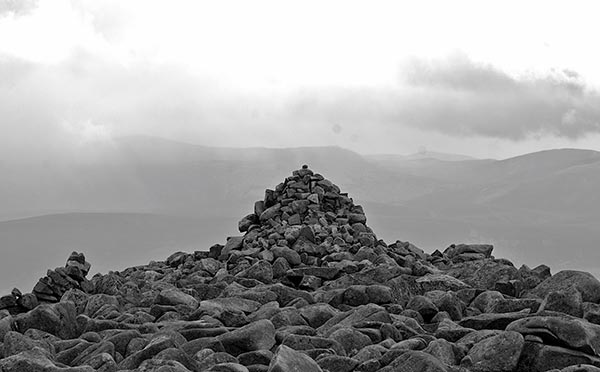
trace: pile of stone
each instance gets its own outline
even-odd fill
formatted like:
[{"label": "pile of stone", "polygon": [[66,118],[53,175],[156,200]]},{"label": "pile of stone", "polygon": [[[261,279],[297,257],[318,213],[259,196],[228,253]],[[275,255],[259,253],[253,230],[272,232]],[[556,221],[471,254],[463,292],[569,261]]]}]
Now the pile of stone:
[{"label": "pile of stone", "polygon": [[198,372],[202,371],[263,372],[290,371],[370,372],[417,371],[435,372],[483,371],[600,371],[600,282],[587,272],[563,271],[552,276],[547,266],[516,268],[509,260],[493,258],[491,245],[456,245],[428,254],[408,242],[399,241],[389,244],[379,240],[367,225],[363,209],[331,182],[303,167],[255,204],[254,212],[240,220],[239,229],[244,233],[206,251],[174,253],[165,260],[85,279],[85,258],[74,259],[81,274],[78,288],[61,286],[53,295],[58,302],[47,301],[21,314],[0,309],[0,371],[123,371]]},{"label": "pile of stone", "polygon": [[47,275],[39,280],[33,289],[32,293],[23,294],[20,290],[16,288],[12,290],[10,294],[0,297],[0,310],[5,310],[12,314],[19,314],[33,309],[41,303],[54,303],[59,302],[65,292],[71,289],[78,289],[88,292],[92,290],[91,283],[86,278],[91,266],[85,259],[84,253],[72,252],[67,261],[65,266],[47,271]]},{"label": "pile of stone", "polygon": [[87,262],[84,253],[72,252],[67,261],[65,266],[57,268],[53,270],[48,270],[46,276],[40,279],[34,287],[32,292],[39,302],[57,303],[67,291],[71,289],[80,289],[86,292],[91,290],[90,284],[86,277],[90,269],[91,265]]}]

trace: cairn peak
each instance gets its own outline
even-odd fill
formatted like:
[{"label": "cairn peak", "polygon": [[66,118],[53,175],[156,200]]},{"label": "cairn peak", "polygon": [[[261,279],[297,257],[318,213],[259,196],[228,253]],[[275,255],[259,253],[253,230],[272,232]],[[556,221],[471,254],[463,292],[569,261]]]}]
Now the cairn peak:
[{"label": "cairn peak", "polygon": [[318,257],[335,246],[349,250],[357,250],[363,246],[372,247],[376,242],[376,236],[366,223],[367,219],[362,206],[354,204],[353,200],[334,183],[309,169],[308,165],[303,165],[301,169],[296,170],[273,189],[267,189],[263,200],[257,201],[254,206],[254,212],[241,219],[238,225],[240,232],[246,233],[243,242],[243,248],[248,249],[256,248],[267,249],[277,246],[294,246],[308,242],[323,249],[311,247],[312,251],[303,252],[301,248],[299,253],[306,253],[314,257]]}]

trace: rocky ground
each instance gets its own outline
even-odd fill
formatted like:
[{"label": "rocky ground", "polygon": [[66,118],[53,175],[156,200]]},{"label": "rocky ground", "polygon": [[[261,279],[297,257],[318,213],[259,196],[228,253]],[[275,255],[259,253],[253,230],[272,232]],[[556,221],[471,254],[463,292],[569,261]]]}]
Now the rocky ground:
[{"label": "rocky ground", "polygon": [[552,276],[548,266],[516,268],[509,260],[493,258],[491,245],[456,245],[428,254],[408,242],[397,241],[389,245],[378,239],[368,225],[363,209],[331,182],[303,166],[254,205],[254,212],[240,220],[239,231],[244,233],[206,251],[174,253],[163,262],[156,262],[86,279],[90,266],[83,254],[73,252],[64,267],[49,271],[27,295],[16,290],[0,299],[0,371],[128,371],[193,372],[326,371],[336,372],[447,371],[600,371],[600,282],[587,272],[563,271]]}]

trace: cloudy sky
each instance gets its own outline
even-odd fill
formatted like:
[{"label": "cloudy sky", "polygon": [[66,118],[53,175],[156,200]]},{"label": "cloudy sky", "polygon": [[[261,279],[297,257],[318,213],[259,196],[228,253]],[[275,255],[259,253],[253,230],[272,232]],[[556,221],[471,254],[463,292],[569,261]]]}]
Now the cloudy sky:
[{"label": "cloudy sky", "polygon": [[0,156],[18,158],[84,148],[120,136],[144,134],[206,145],[284,147],[314,145],[337,145],[363,153],[412,153],[425,146],[429,150],[499,158],[555,147],[600,148],[600,52],[596,46],[600,28],[592,1],[510,1],[494,2],[470,1],[257,1],[0,0]]}]

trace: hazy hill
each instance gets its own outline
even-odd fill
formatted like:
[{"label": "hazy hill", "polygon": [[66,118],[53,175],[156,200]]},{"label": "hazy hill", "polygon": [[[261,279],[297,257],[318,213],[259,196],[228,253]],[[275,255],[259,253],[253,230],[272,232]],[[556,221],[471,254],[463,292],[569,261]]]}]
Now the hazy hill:
[{"label": "hazy hill", "polygon": [[[204,249],[236,232],[237,220],[252,210],[254,201],[263,198],[265,188],[281,182],[283,176],[305,163],[343,187],[364,209],[375,232],[387,241],[408,240],[429,251],[445,247],[452,242],[493,242],[498,254],[515,260],[516,264],[546,262],[556,269],[567,267],[583,268],[600,273],[593,263],[600,240],[600,195],[600,153],[586,150],[551,150],[503,160],[447,160],[393,156],[365,156],[337,147],[278,149],[255,148],[245,149],[212,148],[147,137],[129,137],[110,144],[87,149],[86,155],[39,165],[0,165],[0,203],[0,245],[12,260],[2,260],[0,279],[5,287],[23,284],[23,289],[28,290],[18,269],[44,257],[64,257],[69,250],[85,251],[94,266],[92,271],[118,267],[115,256],[128,265],[159,258],[179,247],[185,250]],[[48,263],[39,261],[39,271],[49,267]]]},{"label": "hazy hill", "polygon": [[137,265],[144,261],[162,259],[177,250],[193,251],[207,249],[206,242],[222,242],[224,237],[236,232],[237,218],[214,218],[188,217],[135,213],[68,213],[50,215],[0,222],[0,241],[4,257],[1,262],[2,269],[0,290],[4,293],[15,286],[30,291],[38,278],[44,275],[47,268],[64,265],[64,257],[69,255],[73,250],[84,250],[93,264],[91,274],[111,270],[118,270]]},{"label": "hazy hill", "polygon": [[458,154],[452,154],[439,152],[427,151],[421,151],[410,155],[388,154],[381,154],[367,155],[368,158],[379,162],[383,162],[396,163],[403,162],[411,160],[431,160],[450,161],[454,161],[477,160],[476,158],[470,156]]}]

